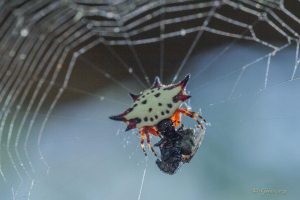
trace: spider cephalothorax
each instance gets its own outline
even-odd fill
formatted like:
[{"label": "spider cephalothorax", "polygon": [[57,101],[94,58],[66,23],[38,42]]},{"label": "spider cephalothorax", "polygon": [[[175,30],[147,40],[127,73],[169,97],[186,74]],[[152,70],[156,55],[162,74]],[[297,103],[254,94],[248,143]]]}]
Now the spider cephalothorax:
[{"label": "spider cephalothorax", "polygon": [[195,115],[203,120],[205,120],[196,113],[186,110],[188,109],[180,108],[182,103],[191,97],[185,93],[185,88],[189,79],[190,75],[187,75],[184,80],[183,80],[177,84],[173,84],[166,86],[162,84],[157,76],[153,85],[150,89],[144,91],[139,94],[130,94],[134,102],[132,106],[128,108],[125,112],[119,115],[108,117],[111,119],[125,122],[127,125],[126,131],[135,128],[139,128],[142,130],[137,134],[142,134],[141,143],[143,150],[145,155],[147,155],[144,149],[143,140],[144,142],[144,136],[146,133],[147,142],[152,151],[156,155],[150,143],[149,132],[155,136],[161,136],[161,133],[157,129],[157,124],[161,121],[165,119],[171,119],[176,127],[181,124],[180,119],[180,113],[195,119],[201,127],[202,126],[200,122],[196,119]]}]

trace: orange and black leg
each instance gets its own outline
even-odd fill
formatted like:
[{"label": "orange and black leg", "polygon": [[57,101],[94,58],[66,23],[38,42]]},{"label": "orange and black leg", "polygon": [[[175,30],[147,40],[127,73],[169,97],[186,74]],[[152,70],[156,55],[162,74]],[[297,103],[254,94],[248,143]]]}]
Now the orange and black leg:
[{"label": "orange and black leg", "polygon": [[176,126],[180,125],[182,126],[178,129],[183,129],[184,126],[182,122],[176,120],[172,120],[175,127],[178,127]]},{"label": "orange and black leg", "polygon": [[161,139],[162,137],[162,136],[161,132],[157,131],[156,129],[155,131],[158,137],[159,136]]},{"label": "orange and black leg", "polygon": [[196,116],[205,122],[207,121],[201,116],[195,112],[189,111],[187,109],[183,108],[180,109],[185,110],[185,112],[186,112],[192,115]]},{"label": "orange and black leg", "polygon": [[178,110],[177,110],[171,119],[173,122],[175,127],[180,126],[178,125],[182,124],[180,121],[180,116],[181,112]]},{"label": "orange and black leg", "polygon": [[152,127],[146,127],[146,128],[151,134],[155,136],[159,136],[161,138],[162,137],[160,132],[159,131],[158,132],[156,128]]},{"label": "orange and black leg", "polygon": [[183,123],[179,121],[175,120],[173,120],[174,126],[176,123],[177,126],[180,125],[183,127],[184,127]]},{"label": "orange and black leg", "polygon": [[155,136],[158,136],[157,133],[161,134],[158,132],[157,132],[155,128],[151,127],[145,127],[140,131],[139,131],[137,135],[142,134],[141,140],[141,144],[143,151],[146,157],[147,155],[146,151],[145,153],[144,142],[144,137],[146,133],[146,137],[148,145],[152,151],[155,156],[157,156],[155,152],[150,143],[149,132]]},{"label": "orange and black leg", "polygon": [[145,153],[144,142],[144,134],[145,136],[143,129],[141,132],[140,130],[138,134],[142,134],[141,140],[141,144],[143,151],[146,157],[147,155],[146,151]]},{"label": "orange and black leg", "polygon": [[188,111],[186,109],[182,108],[178,110],[180,111],[179,112],[183,113],[182,114],[192,118],[200,125],[203,130],[203,127],[201,123],[202,122],[199,122],[195,116],[196,116],[200,118],[204,121],[205,121],[204,118],[201,117],[201,116],[194,112]]},{"label": "orange and black leg", "polygon": [[157,156],[155,152],[150,143],[149,133],[150,132],[146,131],[146,136],[148,145],[152,151],[155,156]]}]

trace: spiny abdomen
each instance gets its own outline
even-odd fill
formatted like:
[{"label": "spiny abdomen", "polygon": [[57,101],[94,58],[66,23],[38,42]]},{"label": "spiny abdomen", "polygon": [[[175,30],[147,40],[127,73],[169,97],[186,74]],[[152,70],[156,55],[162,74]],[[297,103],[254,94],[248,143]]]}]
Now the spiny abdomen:
[{"label": "spiny abdomen", "polygon": [[[170,118],[174,113],[181,105],[182,101],[173,102],[173,97],[177,95],[181,91],[181,87],[176,87],[170,90],[163,90],[168,87],[159,87],[161,88],[156,88],[145,91],[134,103],[129,109],[133,108],[128,114],[123,117],[128,120],[129,120],[137,117],[141,119],[140,123],[136,124],[136,128],[141,128],[145,126],[151,126],[155,125],[159,122],[164,119]],[[127,121],[127,126],[129,123]]]}]

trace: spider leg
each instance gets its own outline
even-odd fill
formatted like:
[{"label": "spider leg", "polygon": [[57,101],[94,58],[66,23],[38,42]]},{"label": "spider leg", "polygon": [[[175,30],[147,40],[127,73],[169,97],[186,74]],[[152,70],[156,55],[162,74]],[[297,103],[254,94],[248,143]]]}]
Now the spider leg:
[{"label": "spider leg", "polygon": [[179,124],[176,126],[181,125],[183,127],[184,126],[182,122],[175,120],[173,120],[174,125],[175,123]]},{"label": "spider leg", "polygon": [[180,125],[182,126],[178,129],[182,129],[184,126],[182,122],[176,120],[172,120],[174,124],[175,128],[176,127],[179,125]]},{"label": "spider leg", "polygon": [[188,109],[182,108],[179,110],[184,110],[185,112],[198,117],[205,122],[207,121],[201,116],[195,112],[190,111],[186,110]]},{"label": "spider leg", "polygon": [[148,145],[152,151],[155,156],[157,156],[155,152],[150,143],[150,140],[148,131],[146,131],[146,136]]},{"label": "spider leg", "polygon": [[142,134],[142,130],[138,132],[137,135]]},{"label": "spider leg", "polygon": [[155,127],[147,127],[147,129],[151,134],[155,136],[160,136],[158,137],[162,138],[161,133],[158,131],[157,130]]},{"label": "spider leg", "polygon": [[146,157],[147,155],[146,151],[145,153],[144,142],[144,134],[145,136],[144,131],[142,131],[138,132],[142,134],[141,140],[141,144],[143,151],[145,155]]},{"label": "spider leg", "polygon": [[157,135],[161,138],[162,138],[162,136],[160,132],[156,130],[155,130]]},{"label": "spider leg", "polygon": [[162,136],[161,132],[157,131],[156,130],[157,135],[161,138],[162,138]]},{"label": "spider leg", "polygon": [[151,133],[152,135],[157,136],[158,136],[157,133],[156,129],[153,127],[146,127],[147,131]]},{"label": "spider leg", "polygon": [[184,110],[186,109],[179,109],[179,110],[183,115],[193,118],[201,127],[203,130],[203,127],[201,123],[201,122],[198,121],[196,117],[192,114],[189,113]]},{"label": "spider leg", "polygon": [[161,139],[162,137],[161,132],[160,132],[157,130],[155,130],[155,131],[158,137],[159,136]]},{"label": "spider leg", "polygon": [[[180,121],[180,116],[181,112],[178,110],[177,110],[171,119],[173,122],[175,127],[179,126],[181,124],[176,122],[178,121],[179,123]],[[175,124],[174,122],[175,120]]]}]

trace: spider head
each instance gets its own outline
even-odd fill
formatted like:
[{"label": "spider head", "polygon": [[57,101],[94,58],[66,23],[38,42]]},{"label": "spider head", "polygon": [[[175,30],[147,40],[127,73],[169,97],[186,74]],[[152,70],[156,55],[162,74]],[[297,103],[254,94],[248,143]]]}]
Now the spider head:
[{"label": "spider head", "polygon": [[171,134],[175,132],[175,127],[171,119],[165,119],[161,121],[157,124],[157,128],[159,132],[161,132],[162,135],[166,137],[171,135]]}]

